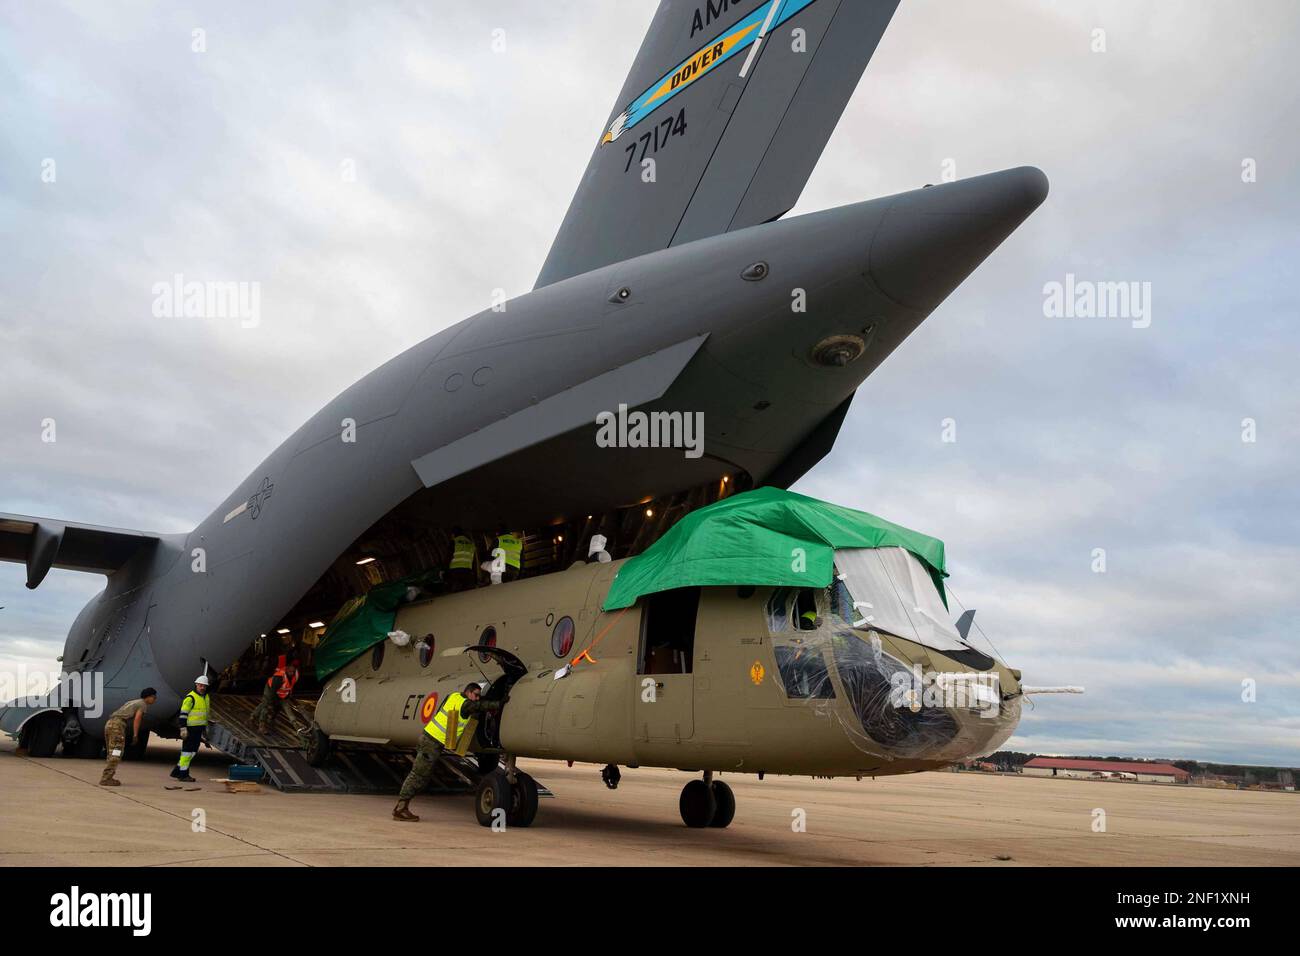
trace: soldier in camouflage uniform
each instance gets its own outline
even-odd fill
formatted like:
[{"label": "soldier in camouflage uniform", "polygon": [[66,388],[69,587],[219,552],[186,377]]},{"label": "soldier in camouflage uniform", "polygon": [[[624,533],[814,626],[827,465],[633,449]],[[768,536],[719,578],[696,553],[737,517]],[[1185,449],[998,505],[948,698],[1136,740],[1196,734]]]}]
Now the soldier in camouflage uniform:
[{"label": "soldier in camouflage uniform", "polygon": [[311,721],[305,720],[292,699],[293,690],[300,677],[299,663],[297,658],[286,664],[286,655],[281,655],[276,670],[267,681],[263,691],[262,700],[252,714],[253,719],[257,721],[257,729],[259,733],[265,735],[269,733],[277,716],[282,712],[286,713],[295,730],[303,734]]},{"label": "soldier in camouflage uniform", "polygon": [[477,683],[469,683],[463,692],[451,694],[433,718],[426,725],[421,735],[413,765],[401,788],[398,801],[393,811],[393,819],[406,822],[418,822],[419,818],[409,810],[409,801],[427,787],[443,751],[449,746],[454,750],[465,735],[474,733],[474,728],[468,724],[478,715],[500,710],[501,702],[480,700],[481,688]]},{"label": "soldier in camouflage uniform", "polygon": [[100,782],[100,786],[121,786],[120,782],[114,776],[126,745],[128,720],[131,722],[132,740],[140,740],[143,715],[147,707],[156,702],[157,692],[153,687],[147,687],[142,690],[139,698],[128,701],[110,715],[105,724],[105,742],[107,750],[107,760]]}]

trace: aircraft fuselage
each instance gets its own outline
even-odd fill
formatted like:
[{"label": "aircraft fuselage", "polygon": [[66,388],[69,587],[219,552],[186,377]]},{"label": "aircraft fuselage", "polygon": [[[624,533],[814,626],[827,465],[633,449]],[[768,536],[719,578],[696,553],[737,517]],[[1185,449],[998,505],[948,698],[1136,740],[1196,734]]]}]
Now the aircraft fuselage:
[{"label": "aircraft fuselage", "polygon": [[[746,473],[754,483],[789,484],[826,452],[854,390],[1042,199],[1047,185],[1038,170],[1018,169],[766,224],[670,248],[544,287],[437,333],[378,368],[338,396],[285,441],[188,535],[168,536],[110,577],[108,587],[79,617],[65,646],[64,667],[102,669],[108,683],[108,710],[149,683],[163,691],[155,714],[172,713],[197,672],[225,668],[259,634],[272,627],[362,532],[418,491],[432,487],[431,508],[450,523],[513,524],[630,504],[729,474]],[[683,449],[607,447],[596,440],[598,418],[621,405],[704,415],[703,454],[694,458]]]}]

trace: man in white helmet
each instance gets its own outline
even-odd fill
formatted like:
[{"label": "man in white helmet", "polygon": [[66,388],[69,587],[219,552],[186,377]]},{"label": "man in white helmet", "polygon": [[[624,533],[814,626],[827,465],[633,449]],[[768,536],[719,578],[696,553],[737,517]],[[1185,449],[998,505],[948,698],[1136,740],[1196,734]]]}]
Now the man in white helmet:
[{"label": "man in white helmet", "polygon": [[182,702],[181,715],[185,722],[186,732],[177,766],[171,772],[171,776],[183,782],[196,782],[189,772],[189,767],[200,746],[208,721],[209,709],[208,678],[206,674],[201,674],[195,680],[194,690],[188,693]]}]

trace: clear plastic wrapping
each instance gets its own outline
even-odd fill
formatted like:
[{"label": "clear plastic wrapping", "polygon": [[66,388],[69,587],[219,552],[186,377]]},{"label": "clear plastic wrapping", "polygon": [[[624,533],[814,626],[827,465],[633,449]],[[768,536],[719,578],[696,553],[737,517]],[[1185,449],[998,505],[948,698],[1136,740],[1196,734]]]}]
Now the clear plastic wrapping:
[{"label": "clear plastic wrapping", "polygon": [[905,660],[887,650],[877,632],[842,628],[791,635],[775,647],[780,676],[789,697],[809,699],[813,712],[840,725],[853,744],[867,754],[887,760],[905,759],[951,762],[996,751],[1014,731],[1020,716],[1019,697],[1004,700],[995,673],[925,673],[918,663]]}]

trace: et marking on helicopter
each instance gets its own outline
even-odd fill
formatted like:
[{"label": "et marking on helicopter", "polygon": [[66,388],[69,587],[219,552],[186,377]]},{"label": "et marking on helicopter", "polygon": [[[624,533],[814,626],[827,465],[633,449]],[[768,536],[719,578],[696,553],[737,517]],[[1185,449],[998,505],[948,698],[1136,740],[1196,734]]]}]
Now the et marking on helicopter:
[{"label": "et marking on helicopter", "polygon": [[[103,575],[107,584],[72,621],[61,659],[65,677],[102,679],[97,706],[57,693],[0,710],[0,726],[33,755],[102,756],[106,717],[146,686],[158,690],[133,755],[143,754],[151,736],[177,737],[176,714],[197,673],[214,682],[208,742],[285,789],[357,792],[391,787],[391,766],[408,758],[470,681],[494,707],[448,743],[430,791],[471,794],[479,823],[529,826],[546,787],[517,765],[518,758],[600,763],[613,790],[624,768],[669,767],[688,773],[678,810],[687,827],[724,829],[738,812],[733,791],[717,774],[880,777],[936,769],[996,748],[1015,730],[1026,688],[1018,671],[971,645],[969,615],[951,620],[943,541],[866,513],[789,492],[833,448],[855,394],[878,366],[1048,197],[1047,176],[1025,166],[786,219],[894,14],[897,0],[773,0],[759,4],[708,2],[687,17],[678,3],[660,5],[531,292],[428,337],[356,381],[287,438],[192,529],[161,534],[16,513],[0,513],[0,559],[22,564],[32,589],[55,567]],[[282,723],[261,732],[249,717],[271,667],[302,656],[308,676],[293,691],[312,719],[305,735]],[[686,453],[657,441],[601,440],[612,412],[702,425]],[[626,173],[653,148],[671,172],[649,182]],[[624,155],[609,145],[646,124]]]}]

